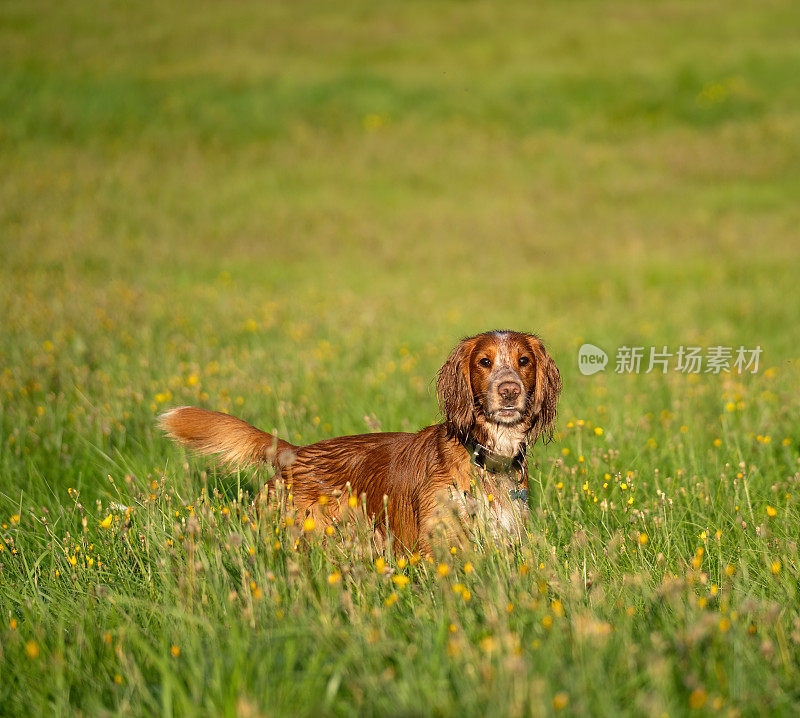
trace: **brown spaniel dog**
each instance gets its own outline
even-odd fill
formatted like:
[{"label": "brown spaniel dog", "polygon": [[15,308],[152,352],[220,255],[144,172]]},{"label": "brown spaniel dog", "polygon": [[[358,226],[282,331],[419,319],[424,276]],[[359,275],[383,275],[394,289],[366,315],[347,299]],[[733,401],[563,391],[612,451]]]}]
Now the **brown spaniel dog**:
[{"label": "brown spaniel dog", "polygon": [[[552,438],[561,383],[559,371],[537,336],[509,331],[492,331],[461,340],[438,373],[437,392],[446,422],[411,433],[391,432],[339,437],[297,447],[226,414],[187,406],[173,409],[160,416],[160,425],[168,435],[197,451],[215,455],[226,464],[236,466],[271,464],[291,491],[294,507],[328,523],[336,521],[351,494],[359,498],[381,536],[389,525],[397,550],[430,551],[430,538],[442,509],[443,497],[451,498],[461,519],[476,515],[476,506],[486,511],[482,514],[506,533],[516,534],[520,510],[527,505],[527,474],[526,451],[539,437]],[[274,488],[274,478],[268,482],[268,489]]]}]

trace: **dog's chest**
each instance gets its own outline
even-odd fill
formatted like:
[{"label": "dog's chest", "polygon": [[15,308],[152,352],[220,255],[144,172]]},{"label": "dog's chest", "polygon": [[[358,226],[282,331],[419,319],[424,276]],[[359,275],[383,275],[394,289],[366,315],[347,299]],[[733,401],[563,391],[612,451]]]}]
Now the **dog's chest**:
[{"label": "dog's chest", "polygon": [[510,540],[518,543],[524,535],[524,519],[528,510],[526,498],[528,494],[517,488],[517,482],[506,473],[496,474],[473,466],[467,487],[463,482],[449,486],[448,500],[455,510],[464,529],[476,539],[482,534],[488,534],[497,540]]}]

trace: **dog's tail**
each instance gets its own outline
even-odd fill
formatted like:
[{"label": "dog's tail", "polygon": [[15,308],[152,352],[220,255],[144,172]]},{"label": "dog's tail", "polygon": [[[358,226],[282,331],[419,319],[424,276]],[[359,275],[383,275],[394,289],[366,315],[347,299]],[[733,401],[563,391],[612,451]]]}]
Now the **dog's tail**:
[{"label": "dog's tail", "polygon": [[187,406],[172,409],[159,416],[159,427],[171,438],[202,454],[214,455],[221,463],[231,466],[255,466],[266,463],[280,468],[291,464],[295,457],[293,445],[228,414]]}]

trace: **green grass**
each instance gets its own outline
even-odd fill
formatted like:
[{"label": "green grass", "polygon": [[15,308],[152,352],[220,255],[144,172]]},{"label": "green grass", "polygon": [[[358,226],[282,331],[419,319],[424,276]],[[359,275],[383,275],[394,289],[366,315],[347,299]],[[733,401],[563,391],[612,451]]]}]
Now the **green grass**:
[{"label": "green grass", "polygon": [[[798,339],[800,188],[800,9],[792,2],[586,2],[142,3],[0,3],[0,714],[403,715],[796,715],[800,707]],[[530,539],[520,547],[480,545],[379,572],[373,548],[350,523],[329,544],[249,505],[262,477],[218,474],[161,438],[153,423],[160,409],[188,403],[229,411],[298,443],[367,430],[367,415],[387,430],[412,430],[438,420],[432,378],[459,337],[499,326],[541,332],[565,379],[556,442],[531,452]],[[612,371],[617,346],[763,346],[762,369],[753,376],[618,375]],[[577,371],[577,348],[587,341],[609,350],[612,367],[586,378]]]}]

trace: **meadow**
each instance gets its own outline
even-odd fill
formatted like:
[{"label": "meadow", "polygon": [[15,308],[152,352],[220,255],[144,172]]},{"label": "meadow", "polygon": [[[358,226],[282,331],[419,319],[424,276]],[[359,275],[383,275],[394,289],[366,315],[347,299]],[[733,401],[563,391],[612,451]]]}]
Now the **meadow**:
[{"label": "meadow", "polygon": [[[800,710],[800,485],[800,293],[800,41],[800,6],[790,0],[603,2],[324,2],[65,3],[1,0],[0,28],[0,715],[459,715],[797,715]],[[413,430],[437,421],[434,374],[461,336],[504,327],[539,333],[559,366],[564,386],[555,441],[531,450],[528,540],[517,547],[487,539],[472,546],[438,546],[434,556],[378,554],[354,519],[328,536],[291,512],[252,510],[265,475],[223,473],[165,441],[154,425],[159,412],[181,403],[228,411],[299,444],[372,429]],[[763,348],[757,373],[617,373],[614,353],[622,346]],[[609,352],[607,371],[586,377],[578,371],[577,348],[587,341]]]}]

